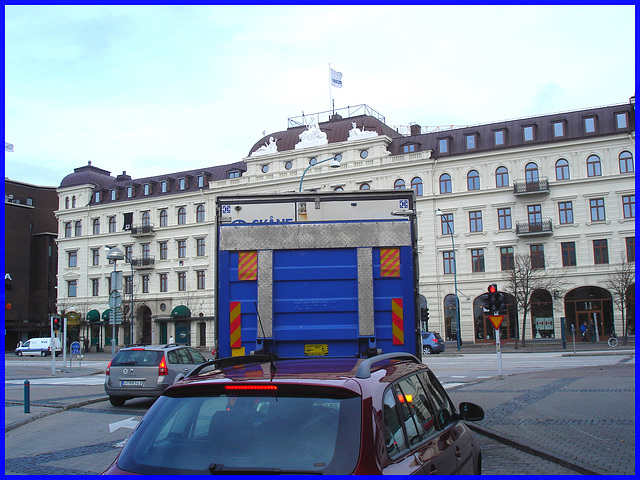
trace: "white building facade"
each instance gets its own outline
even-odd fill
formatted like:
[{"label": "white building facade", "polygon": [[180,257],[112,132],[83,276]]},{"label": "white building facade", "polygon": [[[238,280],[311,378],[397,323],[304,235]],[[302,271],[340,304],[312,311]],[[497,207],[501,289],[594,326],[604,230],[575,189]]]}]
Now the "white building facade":
[{"label": "white building facade", "polygon": [[[133,180],[124,173],[116,177],[89,164],[66,176],[59,188],[58,312],[73,310],[83,319],[74,327],[98,349],[110,344],[111,330],[102,317],[108,317],[111,273],[115,267],[106,260],[107,248],[119,247],[128,258],[115,266],[124,276],[123,324],[118,327],[118,344],[167,342],[170,337],[207,350],[215,348],[215,259],[216,223],[215,200],[218,195],[322,190],[353,191],[368,189],[412,188],[416,191],[420,266],[420,293],[427,298],[430,314],[428,328],[455,342],[459,332],[462,344],[494,341],[495,332],[482,312],[482,296],[492,282],[504,287],[503,275],[518,254],[530,255],[549,276],[562,276],[562,289],[537,292],[524,332],[527,339],[561,337],[561,317],[576,328],[585,321],[593,321],[600,337],[623,330],[623,320],[604,284],[616,264],[635,261],[635,103],[630,103],[432,132],[414,125],[404,135],[386,125],[382,116],[366,107],[289,120],[289,128],[260,138],[241,162]],[[511,305],[501,331],[506,342],[513,339],[521,328],[521,313]],[[460,333],[455,320],[455,283],[458,289]],[[634,334],[633,307],[628,315],[629,333]],[[333,169],[328,159],[338,159],[341,167]]]}]

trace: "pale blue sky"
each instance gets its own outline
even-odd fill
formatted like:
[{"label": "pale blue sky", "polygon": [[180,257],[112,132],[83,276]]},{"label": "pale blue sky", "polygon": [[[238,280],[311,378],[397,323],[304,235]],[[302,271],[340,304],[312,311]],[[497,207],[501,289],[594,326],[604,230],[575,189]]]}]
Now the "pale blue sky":
[{"label": "pale blue sky", "polygon": [[55,186],[75,168],[91,163],[116,175],[125,170],[135,178],[240,161],[265,132],[286,130],[288,117],[330,110],[329,65],[343,73],[343,89],[332,89],[336,109],[365,103],[385,116],[387,125],[398,126],[416,122],[423,126],[466,125],[625,102],[635,93],[635,6],[228,6],[5,6],[5,141],[14,144],[14,153],[5,153],[5,175],[12,179],[39,185]]}]

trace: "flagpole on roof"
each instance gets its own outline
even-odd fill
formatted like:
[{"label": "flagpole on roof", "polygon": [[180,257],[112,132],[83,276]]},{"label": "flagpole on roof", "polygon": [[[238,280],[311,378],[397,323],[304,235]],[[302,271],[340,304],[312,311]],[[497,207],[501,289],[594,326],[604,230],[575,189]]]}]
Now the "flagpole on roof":
[{"label": "flagpole on roof", "polygon": [[329,62],[330,78],[330,83],[329,81],[330,87],[330,110],[331,112],[332,95],[332,83],[333,83],[331,79],[331,67]]}]

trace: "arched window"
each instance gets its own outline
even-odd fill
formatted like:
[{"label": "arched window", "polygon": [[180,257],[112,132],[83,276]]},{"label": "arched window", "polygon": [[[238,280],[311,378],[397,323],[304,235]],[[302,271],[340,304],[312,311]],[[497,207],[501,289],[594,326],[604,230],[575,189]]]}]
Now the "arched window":
[{"label": "arched window", "polygon": [[75,229],[74,236],[79,237],[82,235],[82,226],[81,221],[76,221],[75,224]]},{"label": "arched window", "polygon": [[555,167],[556,173],[556,180],[566,180],[570,179],[569,168],[569,164],[567,160],[562,158],[562,159],[557,160]]},{"label": "arched window", "polygon": [[525,170],[525,175],[526,183],[538,183],[539,181],[539,177],[538,168],[536,164],[532,162],[526,165]]},{"label": "arched window", "polygon": [[405,189],[406,187],[404,180],[400,179],[397,179],[394,183],[394,189]]},{"label": "arched window", "polygon": [[65,225],[65,238],[70,238],[72,235],[72,223],[70,222],[66,222]]},{"label": "arched window", "polygon": [[421,178],[419,177],[414,177],[411,181],[411,188],[415,190],[417,196],[422,196],[423,194],[423,183]]},{"label": "arched window", "polygon": [[501,166],[496,169],[495,175],[496,177],[496,187],[505,187],[509,186],[509,177],[508,170],[505,166]]},{"label": "arched window", "polygon": [[165,227],[168,226],[168,213],[166,209],[164,209],[160,211],[160,225],[161,227]]},{"label": "arched window", "polygon": [[74,195],[72,198],[72,208],[75,208],[76,206],[76,198]]},{"label": "arched window", "polygon": [[332,190],[335,191],[344,191],[344,188],[341,186],[337,186]]},{"label": "arched window", "polygon": [[444,302],[445,333],[445,340],[450,341],[457,341],[457,317],[459,313],[456,307],[456,297],[452,294],[450,294],[445,297]]},{"label": "arched window", "polygon": [[69,197],[66,197],[65,200],[65,209],[68,209],[69,207]]},{"label": "arched window", "polygon": [[201,223],[205,221],[205,209],[204,205],[198,205],[196,208],[196,222]]},{"label": "arched window", "polygon": [[100,234],[100,220],[101,219],[97,218],[93,220],[93,234],[96,235]]},{"label": "arched window", "polygon": [[588,177],[600,176],[602,175],[601,168],[600,158],[596,155],[590,155],[587,160],[587,169]]},{"label": "arched window", "polygon": [[113,233],[116,232],[116,220],[115,216],[111,216],[110,218],[109,216],[109,233]]},{"label": "arched window", "polygon": [[471,170],[468,174],[467,178],[468,186],[468,190],[479,190],[480,188],[480,178],[479,173],[475,170]]},{"label": "arched window", "polygon": [[149,227],[150,225],[150,213],[146,211],[144,213],[143,211],[141,218],[143,228],[144,227]]},{"label": "arched window", "polygon": [[359,188],[359,190],[370,190],[370,185],[367,183],[362,183]]},{"label": "arched window", "polygon": [[451,177],[449,174],[445,173],[440,176],[440,192],[441,194],[450,193],[452,192],[452,184]]},{"label": "arched window", "polygon": [[180,207],[178,210],[178,223],[179,225],[183,225],[186,224],[186,210],[184,207]]},{"label": "arched window", "polygon": [[619,156],[620,173],[630,173],[634,171],[633,155],[627,151],[623,151]]}]

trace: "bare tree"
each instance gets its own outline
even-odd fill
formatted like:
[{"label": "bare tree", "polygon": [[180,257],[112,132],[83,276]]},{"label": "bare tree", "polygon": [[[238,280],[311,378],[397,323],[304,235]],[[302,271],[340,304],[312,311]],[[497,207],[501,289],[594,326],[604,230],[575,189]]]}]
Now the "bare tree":
[{"label": "bare tree", "polygon": [[607,279],[605,283],[606,287],[613,293],[613,298],[621,313],[622,317],[623,330],[624,334],[623,340],[623,344],[627,346],[628,338],[628,330],[626,314],[627,310],[627,299],[631,286],[635,284],[635,262],[630,262],[626,261],[625,252],[620,252],[620,263],[615,265],[610,271]]},{"label": "bare tree", "polygon": [[[538,268],[532,261],[531,255],[520,254],[514,256],[514,269],[503,271],[503,278],[507,283],[505,291],[510,294],[515,298],[517,310],[523,314],[521,331],[522,339],[522,346],[525,347],[525,339],[527,316],[531,308],[531,304],[533,293],[537,290],[545,290],[549,291],[560,290],[564,287],[564,272],[551,272],[543,268]],[[518,344],[518,339],[516,333],[516,349]]]}]

